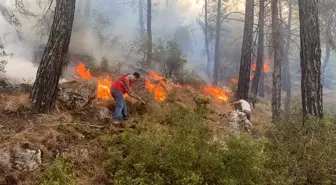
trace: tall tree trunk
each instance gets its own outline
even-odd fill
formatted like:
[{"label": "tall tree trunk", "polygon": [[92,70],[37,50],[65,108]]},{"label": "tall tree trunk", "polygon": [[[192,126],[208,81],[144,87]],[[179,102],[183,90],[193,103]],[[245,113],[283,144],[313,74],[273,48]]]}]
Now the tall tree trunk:
[{"label": "tall tree trunk", "polygon": [[280,118],[281,96],[281,71],[280,48],[281,50],[280,45],[279,39],[280,39],[279,21],[278,16],[279,16],[278,11],[278,0],[272,0],[272,5],[271,3],[272,9],[272,35],[274,59],[273,81],[272,96],[272,117],[273,121],[278,121]]},{"label": "tall tree trunk", "polygon": [[322,118],[323,116],[323,90],[321,80],[321,55],[320,36],[318,16],[318,11],[317,4],[318,0],[299,0],[299,9],[300,31],[300,40],[301,50],[300,54],[301,58],[301,73],[302,71],[301,82],[302,100],[303,116],[311,115]]},{"label": "tall tree trunk", "polygon": [[152,21],[151,19],[152,5],[151,0],[147,0],[147,35],[148,39],[147,44],[147,67],[150,68],[152,67],[152,38],[151,21]]},{"label": "tall tree trunk", "polygon": [[32,100],[33,110],[40,113],[48,113],[52,111],[54,107],[56,99],[58,85],[65,59],[68,52],[72,29],[74,17],[76,0],[56,0],[56,4],[54,17],[52,27],[48,42],[45,48],[43,56],[39,67],[37,73],[35,82],[30,96]]},{"label": "tall tree trunk", "polygon": [[211,62],[209,46],[208,29],[208,3],[207,1],[209,0],[205,0],[205,20],[204,18],[205,23],[204,28],[205,42],[205,46],[207,58],[207,74],[210,78],[211,72]]},{"label": "tall tree trunk", "polygon": [[145,35],[144,19],[143,10],[144,7],[143,6],[144,3],[143,0],[139,0],[139,17],[140,33],[142,39]]},{"label": "tall tree trunk", "polygon": [[219,55],[220,37],[220,31],[221,23],[220,19],[221,15],[221,0],[218,0],[217,7],[216,25],[216,35],[215,52],[214,70],[213,75],[213,86],[217,86],[218,84],[219,73],[220,61]]},{"label": "tall tree trunk", "polygon": [[322,66],[321,74],[322,76],[322,81],[324,85],[325,82],[325,76],[327,65],[329,61],[330,55],[330,46],[327,42],[326,47],[326,49],[324,58]]},{"label": "tall tree trunk", "polygon": [[288,17],[286,33],[285,36],[286,36],[285,43],[286,44],[284,49],[285,49],[284,55],[285,53],[284,62],[283,60],[284,64],[283,67],[284,67],[283,71],[284,77],[284,85],[286,93],[285,106],[285,112],[287,113],[289,112],[289,108],[291,97],[291,79],[289,63],[289,54],[291,39],[291,33],[292,15],[292,0],[289,0],[289,13]]},{"label": "tall tree trunk", "polygon": [[259,29],[258,44],[258,49],[257,56],[256,69],[253,80],[252,81],[252,93],[255,95],[257,95],[259,86],[260,77],[263,70],[264,49],[264,26],[265,12],[265,8],[264,3],[265,5],[265,0],[260,0],[259,9],[259,20],[258,25]]},{"label": "tall tree trunk", "polygon": [[239,77],[237,91],[236,95],[237,99],[243,99],[247,100],[248,98],[249,85],[250,79],[251,61],[253,45],[253,32],[254,10],[254,0],[246,0],[245,16],[244,31],[242,47],[240,66]]},{"label": "tall tree trunk", "polygon": [[261,97],[265,97],[265,75],[266,75],[264,71],[262,71],[260,77],[259,83],[259,87],[258,92],[259,90],[259,96]]}]

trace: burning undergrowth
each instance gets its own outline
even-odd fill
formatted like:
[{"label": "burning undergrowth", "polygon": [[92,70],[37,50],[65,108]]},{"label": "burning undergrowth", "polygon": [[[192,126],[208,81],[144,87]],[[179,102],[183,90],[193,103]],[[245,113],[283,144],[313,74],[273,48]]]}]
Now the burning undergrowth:
[{"label": "burning undergrowth", "polygon": [[[178,104],[184,107],[195,108],[195,104],[193,98],[197,96],[213,99],[215,103],[220,104],[228,102],[232,94],[223,90],[218,87],[204,86],[199,90],[192,87],[188,84],[183,84],[175,83],[170,79],[165,78],[157,73],[153,71],[146,75],[142,74],[140,79],[138,81],[132,88],[134,92],[140,96],[146,103],[146,105],[144,105],[131,98],[126,95],[124,96],[128,105],[128,112],[132,115],[141,115],[162,109],[168,103]],[[75,80],[61,84],[58,99],[58,109],[66,109],[70,110],[78,115],[84,115],[84,117],[95,117],[99,120],[106,119],[101,117],[111,117],[115,104],[110,93],[111,84],[120,76],[113,76],[108,74],[97,76],[92,75],[91,71],[82,63],[80,61],[74,69],[73,78]]]}]

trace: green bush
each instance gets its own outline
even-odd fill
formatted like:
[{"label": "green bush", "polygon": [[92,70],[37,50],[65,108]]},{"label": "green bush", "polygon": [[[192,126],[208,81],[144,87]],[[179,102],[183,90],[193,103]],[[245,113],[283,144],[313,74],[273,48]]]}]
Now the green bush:
[{"label": "green bush", "polygon": [[270,142],[266,145],[266,150],[268,157],[265,175],[268,184],[295,184],[299,185],[310,184],[334,184],[336,181],[335,169],[336,163],[335,154],[336,156],[336,127],[333,120],[323,119],[325,120],[310,119],[304,124],[302,123],[301,118],[293,118],[293,115],[291,118],[280,124],[268,132],[268,137]]},{"label": "green bush", "polygon": [[77,185],[76,181],[75,180],[76,175],[76,171],[72,162],[71,159],[67,158],[59,158],[47,166],[46,166],[45,170],[41,173],[40,178],[40,185]]},{"label": "green bush", "polygon": [[147,184],[164,185],[168,184],[181,185],[224,184],[241,184],[243,185],[262,184],[261,172],[263,165],[263,143],[254,140],[249,136],[243,136],[230,139],[225,146],[219,142],[213,141],[213,135],[209,127],[202,114],[181,108],[177,108],[169,112],[163,120],[144,120],[136,130],[128,130],[121,134],[116,136],[108,136],[104,137],[105,149],[106,149],[104,166],[107,174],[109,174],[110,184],[122,185],[127,184],[138,185]]}]

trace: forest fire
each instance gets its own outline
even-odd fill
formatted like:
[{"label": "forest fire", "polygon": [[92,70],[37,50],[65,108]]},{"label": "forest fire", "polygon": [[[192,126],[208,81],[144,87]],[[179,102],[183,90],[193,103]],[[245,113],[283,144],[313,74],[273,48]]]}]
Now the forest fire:
[{"label": "forest fire", "polygon": [[102,79],[98,79],[97,86],[97,97],[103,100],[108,100],[112,98],[110,91],[110,89],[112,82],[112,77],[108,76]]},{"label": "forest fire", "polygon": [[[182,88],[182,84],[170,82],[168,86],[168,80],[162,76],[157,73],[152,71],[145,81],[145,87],[149,93],[153,95],[154,99],[160,102],[166,100],[169,91],[174,87],[178,88]],[[108,100],[112,98],[110,93],[110,89],[112,82],[112,77],[108,76],[101,78],[93,77],[90,72],[81,61],[75,68],[74,71],[75,74],[74,77],[79,80],[88,80],[93,78],[97,79],[97,86],[96,97],[102,100]],[[227,101],[228,99],[228,94],[218,87],[205,86],[203,89],[206,93],[220,102]]]},{"label": "forest fire", "polygon": [[238,79],[236,78],[232,78],[231,80],[233,84],[238,84]]},{"label": "forest fire", "polygon": [[[97,90],[96,94],[97,98],[104,100],[108,100],[112,98],[110,92],[110,87],[112,83],[112,79],[111,76],[106,76],[108,77],[101,78],[97,80]],[[82,62],[78,62],[80,63],[75,67],[74,71],[75,73],[75,78],[78,79],[88,80],[89,79],[96,78],[94,77],[93,77],[88,69],[87,70],[85,66]]]},{"label": "forest fire", "polygon": [[206,86],[203,88],[204,92],[205,92],[217,100],[217,101],[221,102],[225,101],[224,102],[228,101],[229,98],[226,92],[225,92],[220,88],[218,87]]},{"label": "forest fire", "polygon": [[88,69],[85,68],[85,64],[81,62],[79,62],[79,64],[75,67],[74,71],[76,75],[76,73],[80,76],[75,75],[75,78],[78,79],[82,79],[87,80],[93,78],[93,77]]},{"label": "forest fire", "polygon": [[155,72],[151,72],[149,76],[149,77],[146,78],[145,85],[146,89],[152,94],[153,94],[155,100],[160,101],[164,101],[167,97],[166,89],[167,90],[168,90],[168,86],[167,86],[165,78],[159,75]]},{"label": "forest fire", "polygon": [[[266,72],[264,73],[269,72],[270,66],[269,68],[268,64],[264,64],[263,69],[263,71]],[[252,66],[252,71],[256,71],[256,63],[253,63]]]}]

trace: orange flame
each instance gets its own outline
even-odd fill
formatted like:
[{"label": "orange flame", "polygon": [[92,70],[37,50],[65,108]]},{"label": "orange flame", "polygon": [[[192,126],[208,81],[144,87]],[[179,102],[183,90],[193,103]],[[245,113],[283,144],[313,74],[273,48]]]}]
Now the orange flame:
[{"label": "orange flame", "polygon": [[104,100],[108,100],[112,98],[110,91],[111,86],[112,82],[112,80],[110,76],[108,76],[102,79],[98,79],[97,86],[97,97],[100,99]]},{"label": "orange flame", "polygon": [[[102,78],[97,80],[97,90],[96,94],[97,98],[104,100],[108,100],[112,98],[111,94],[110,93],[110,88],[112,83],[112,79],[110,76],[106,76],[108,77]],[[85,65],[81,62],[79,62],[79,63],[75,68],[74,70],[78,75],[75,74],[75,78],[78,79],[82,79],[87,80],[96,77],[93,77],[88,69],[86,69]]]},{"label": "orange flame", "polygon": [[183,86],[181,84],[177,83],[173,85],[176,87],[181,88]]},{"label": "orange flame", "polygon": [[155,100],[159,101],[163,101],[167,98],[167,94],[165,89],[168,89],[165,78],[161,76],[154,72],[151,72],[149,77],[146,78],[145,85],[146,89],[152,94],[153,94]]},{"label": "orange flame", "polygon": [[[263,69],[264,72],[268,72],[269,70],[269,66],[266,64],[264,64]],[[256,71],[256,63],[253,63],[251,67],[252,69],[252,71]]]},{"label": "orange flame", "polygon": [[78,73],[81,76],[75,76],[76,79],[81,79],[79,78],[87,80],[93,78],[93,77],[88,69],[85,68],[85,64],[82,63],[82,62],[78,62],[80,63],[75,67],[74,71]]},{"label": "orange flame", "polygon": [[236,78],[232,78],[231,80],[233,84],[238,84],[238,79]]},{"label": "orange flame", "polygon": [[270,68],[269,67],[267,64],[264,64],[264,72],[268,72]]},{"label": "orange flame", "polygon": [[226,101],[224,102],[228,101],[228,96],[226,92],[225,92],[220,88],[219,87],[205,86],[203,89],[205,92],[214,98],[218,101],[221,102]]}]

